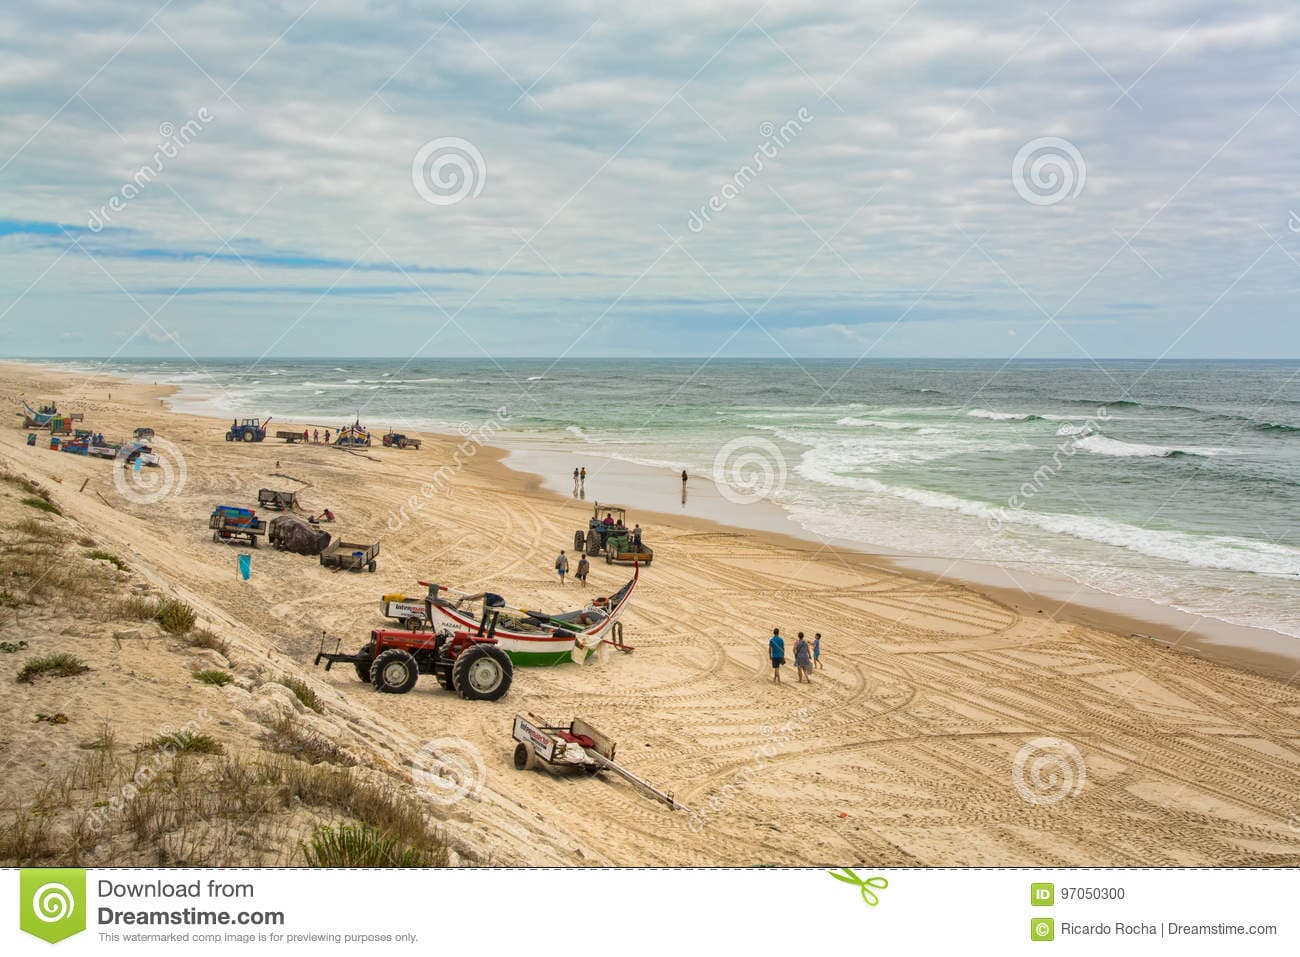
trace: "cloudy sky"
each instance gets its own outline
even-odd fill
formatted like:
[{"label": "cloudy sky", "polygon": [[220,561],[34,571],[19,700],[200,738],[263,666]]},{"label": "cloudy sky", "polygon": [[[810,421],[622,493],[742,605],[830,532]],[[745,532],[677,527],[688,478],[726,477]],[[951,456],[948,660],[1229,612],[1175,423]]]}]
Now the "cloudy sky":
[{"label": "cloudy sky", "polygon": [[1287,2],[843,0],[671,0],[642,4],[277,0],[221,4],[51,0],[9,7],[0,71],[0,353],[11,355],[482,355],[1265,356],[1300,356],[1300,6]]}]

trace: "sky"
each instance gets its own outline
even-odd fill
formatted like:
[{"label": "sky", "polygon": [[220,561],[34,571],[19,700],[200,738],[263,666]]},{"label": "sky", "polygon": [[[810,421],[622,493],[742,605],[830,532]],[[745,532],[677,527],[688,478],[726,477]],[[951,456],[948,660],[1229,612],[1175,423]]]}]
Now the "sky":
[{"label": "sky", "polygon": [[12,356],[603,356],[1300,357],[1300,5],[1280,2],[823,0],[793,2],[441,3],[274,0],[220,4],[53,0],[10,7],[0,53],[0,354]]}]

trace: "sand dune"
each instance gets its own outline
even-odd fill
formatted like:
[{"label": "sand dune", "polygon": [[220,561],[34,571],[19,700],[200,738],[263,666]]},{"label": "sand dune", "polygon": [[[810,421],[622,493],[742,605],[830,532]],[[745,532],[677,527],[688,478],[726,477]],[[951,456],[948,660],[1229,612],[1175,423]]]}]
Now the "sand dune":
[{"label": "sand dune", "polygon": [[[549,569],[554,555],[586,521],[588,506],[542,492],[481,448],[453,475],[446,494],[420,492],[459,441],[430,435],[420,451],[376,449],[360,456],[318,446],[228,445],[222,422],[165,412],[163,389],[0,366],[0,405],[54,398],[112,437],[149,424],[183,456],[184,486],[151,505],[133,503],[115,488],[108,463],[26,447],[15,419],[0,434],[0,461],[51,486],[61,508],[160,588],[171,589],[237,638],[248,662],[306,676],[328,704],[323,730],[376,765],[408,778],[426,740],[462,738],[481,754],[486,777],[481,792],[449,806],[431,805],[462,845],[500,864],[715,865],[870,863],[882,865],[1224,865],[1300,863],[1300,693],[1287,683],[983,596],[964,587],[907,576],[860,557],[683,519],[643,524],[656,553],[624,622],[634,652],[587,665],[520,670],[510,694],[497,703],[466,702],[425,679],[407,696],[379,695],[343,667],[326,674],[310,665],[322,632],[358,647],[378,624],[377,597],[429,578],[471,591],[489,587],[518,603],[557,609],[615,589],[631,571],[595,562],[588,588],[559,587]],[[236,579],[236,550],[211,542],[205,519],[215,503],[254,505],[259,487],[300,488],[307,509],[333,508],[345,538],[383,542],[377,574],[331,573],[309,559],[259,548],[248,583]],[[625,763],[690,806],[692,813],[669,811],[617,779],[560,778],[511,768],[510,718],[522,710],[561,721],[579,714],[613,736]],[[764,643],[772,625],[824,634],[824,665],[812,685],[770,684]],[[169,675],[138,684],[122,671],[107,695],[82,705],[123,726],[144,727],[170,716]],[[13,760],[30,731],[11,708],[4,734]],[[0,626],[6,640],[30,628],[17,612],[4,610]],[[619,488],[588,488],[590,496],[619,501]],[[247,728],[223,731],[235,749]]]}]

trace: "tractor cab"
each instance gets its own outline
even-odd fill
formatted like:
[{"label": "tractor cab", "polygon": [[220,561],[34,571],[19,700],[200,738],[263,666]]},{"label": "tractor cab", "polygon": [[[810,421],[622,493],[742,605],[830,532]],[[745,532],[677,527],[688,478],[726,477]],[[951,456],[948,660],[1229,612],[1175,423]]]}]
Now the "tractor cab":
[{"label": "tractor cab", "polygon": [[585,533],[581,529],[575,533],[574,546],[575,551],[581,552],[585,550],[587,554],[593,556],[601,554],[605,549],[608,540],[612,537],[627,536],[626,509],[622,507],[601,504],[597,502],[593,508],[593,513]]}]

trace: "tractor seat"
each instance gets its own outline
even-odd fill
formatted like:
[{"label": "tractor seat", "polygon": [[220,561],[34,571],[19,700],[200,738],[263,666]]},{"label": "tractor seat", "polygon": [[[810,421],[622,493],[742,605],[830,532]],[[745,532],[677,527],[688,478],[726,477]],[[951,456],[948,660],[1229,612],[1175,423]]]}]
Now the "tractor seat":
[{"label": "tractor seat", "polygon": [[560,731],[557,736],[568,743],[577,744],[584,748],[595,748],[595,742],[590,736],[578,734],[576,735],[568,731]]}]

